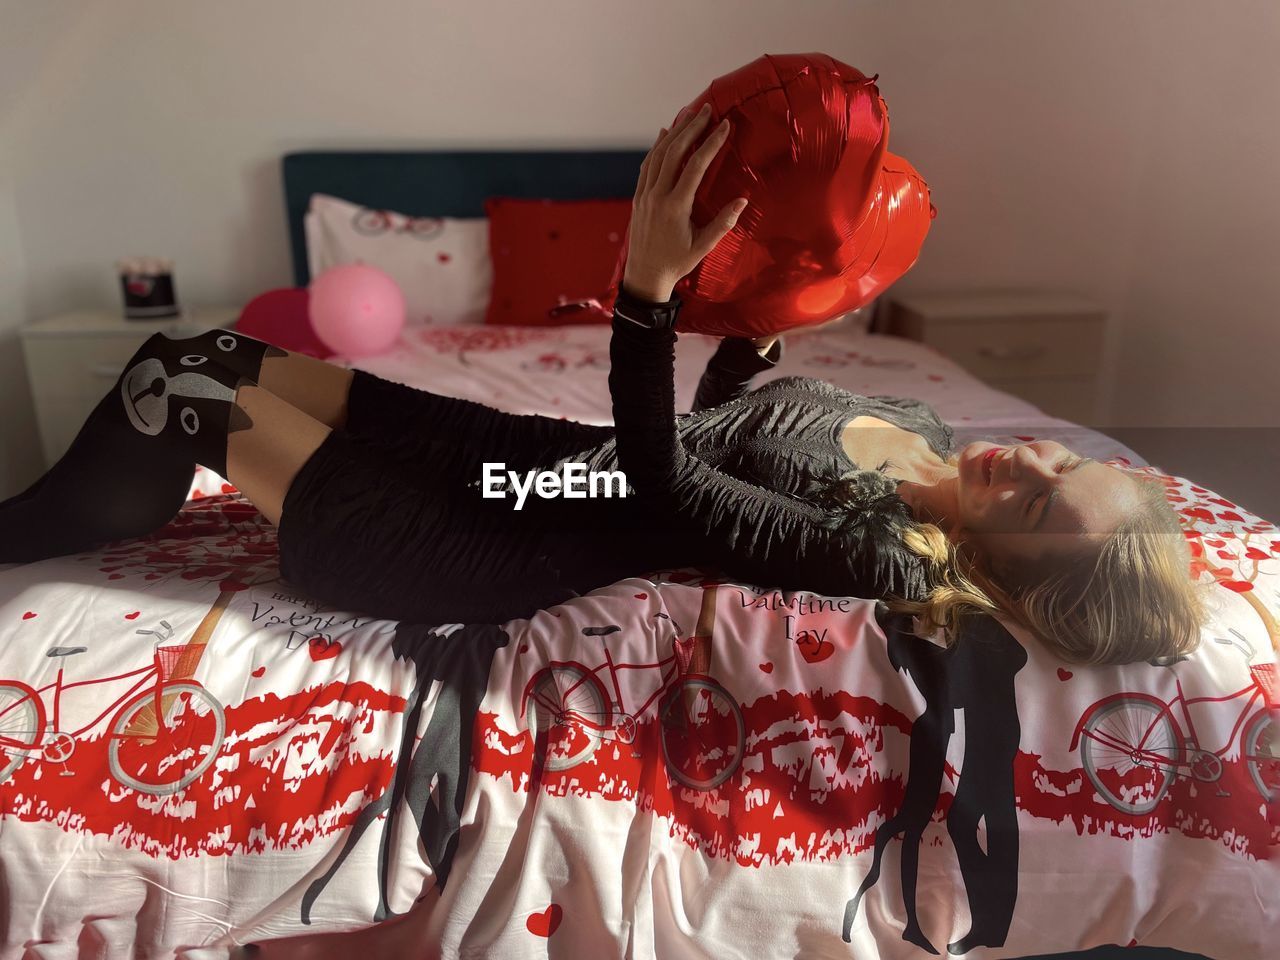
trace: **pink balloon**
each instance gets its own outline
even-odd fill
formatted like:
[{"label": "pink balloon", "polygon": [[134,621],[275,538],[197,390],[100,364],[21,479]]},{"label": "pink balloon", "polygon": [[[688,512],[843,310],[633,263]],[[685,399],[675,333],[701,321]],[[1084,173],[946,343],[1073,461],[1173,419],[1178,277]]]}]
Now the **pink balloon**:
[{"label": "pink balloon", "polygon": [[364,263],[336,265],[314,278],[310,286],[309,312],[312,328],[321,341],[336,353],[348,357],[368,356],[386,351],[398,340],[406,319],[405,298],[397,283],[383,271]]}]

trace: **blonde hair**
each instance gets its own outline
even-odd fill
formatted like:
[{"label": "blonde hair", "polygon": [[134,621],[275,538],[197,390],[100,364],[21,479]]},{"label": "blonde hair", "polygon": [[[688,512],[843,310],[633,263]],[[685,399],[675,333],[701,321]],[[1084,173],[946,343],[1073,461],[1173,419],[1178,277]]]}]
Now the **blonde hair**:
[{"label": "blonde hair", "polygon": [[1028,630],[1065,661],[1083,664],[1125,663],[1187,654],[1197,646],[1206,616],[1205,587],[1193,580],[1190,572],[1191,554],[1177,514],[1165,498],[1162,482],[1130,474],[1140,491],[1140,507],[1103,541],[1092,563],[1055,563],[1051,567],[1030,565],[998,582],[987,562],[952,542],[936,524],[920,523],[903,533],[906,546],[930,564],[937,585],[922,602],[896,598],[886,601],[891,609],[920,617],[927,631],[944,630],[944,636],[955,637],[961,616],[970,613],[1004,614]]}]

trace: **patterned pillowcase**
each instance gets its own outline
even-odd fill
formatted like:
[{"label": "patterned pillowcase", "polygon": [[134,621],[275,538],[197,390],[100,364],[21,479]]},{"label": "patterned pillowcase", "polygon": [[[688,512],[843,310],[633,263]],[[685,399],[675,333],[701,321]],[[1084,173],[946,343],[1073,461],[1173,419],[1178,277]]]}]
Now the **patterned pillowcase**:
[{"label": "patterned pillowcase", "polygon": [[408,325],[482,324],[493,278],[488,249],[488,222],[486,218],[412,217],[402,213],[368,208],[324,194],[313,194],[305,221],[309,271],[313,278],[328,268],[345,263],[361,262],[382,269],[398,283],[406,297]]}]

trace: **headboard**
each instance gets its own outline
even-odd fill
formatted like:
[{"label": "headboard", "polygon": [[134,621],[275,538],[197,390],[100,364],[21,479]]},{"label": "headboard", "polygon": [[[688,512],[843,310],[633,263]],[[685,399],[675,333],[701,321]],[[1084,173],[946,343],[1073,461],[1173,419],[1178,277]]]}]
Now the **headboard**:
[{"label": "headboard", "polygon": [[558,199],[631,198],[646,150],[616,150],[608,151],[308,151],[285,154],[282,169],[295,285],[306,286],[309,282],[303,220],[313,193],[326,193],[364,206],[422,216],[483,217],[485,198],[493,196]]}]

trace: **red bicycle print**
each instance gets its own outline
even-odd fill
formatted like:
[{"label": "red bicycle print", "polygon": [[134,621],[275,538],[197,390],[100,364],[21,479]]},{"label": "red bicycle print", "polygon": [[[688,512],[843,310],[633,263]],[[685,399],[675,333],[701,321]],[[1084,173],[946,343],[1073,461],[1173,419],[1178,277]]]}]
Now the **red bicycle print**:
[{"label": "red bicycle print", "polygon": [[[520,709],[537,742],[545,736],[546,749],[534,753],[545,770],[562,771],[588,761],[606,738],[624,744],[634,743],[639,719],[657,702],[663,760],[671,778],[688,788],[705,791],[714,789],[734,774],[741,765],[745,749],[745,723],[738,702],[714,679],[690,667],[698,644],[710,635],[698,635],[682,641],[675,624],[671,655],[656,662],[634,663],[615,662],[608,647],[603,648],[604,661],[594,667],[575,661],[556,661],[536,673],[527,684]],[[619,680],[621,670],[657,670],[662,678],[657,689],[634,711],[627,709]],[[618,626],[584,628],[585,635],[603,636],[618,631]],[[606,690],[601,674],[606,673],[612,684],[612,696]]]},{"label": "red bicycle print", "polygon": [[[111,775],[121,784],[148,795],[167,796],[180,791],[201,776],[213,762],[223,742],[226,724],[224,710],[218,700],[195,680],[170,680],[202,655],[205,643],[166,644],[172,637],[172,626],[161,620],[164,631],[137,630],[158,636],[150,665],[117,675],[67,683],[60,663],[55,681],[38,689],[18,680],[0,680],[0,784],[7,780],[27,758],[65,764],[76,750],[77,740],[118,707],[108,724],[108,762]],[[93,720],[76,730],[60,730],[62,693],[77,688],[85,688],[137,677],[124,694],[110,703]],[[87,651],[86,646],[52,646],[45,655],[52,658],[65,658]],[[52,689],[52,718],[48,714],[43,694]]]},{"label": "red bicycle print", "polygon": [[[1084,770],[1098,793],[1115,809],[1136,816],[1149,814],[1166,794],[1176,776],[1190,776],[1201,782],[1216,783],[1223,773],[1223,759],[1240,734],[1241,753],[1257,791],[1268,803],[1280,796],[1280,728],[1275,715],[1275,665],[1250,663],[1251,684],[1224,697],[1186,697],[1174,666],[1186,656],[1162,665],[1173,671],[1178,694],[1168,702],[1146,693],[1120,693],[1100,700],[1087,710],[1072,735],[1071,750],[1080,749]],[[1226,744],[1218,751],[1202,748],[1189,707],[1200,702],[1223,703],[1244,699]],[[1256,650],[1242,634],[1231,628],[1234,638],[1215,638],[1216,643],[1235,646],[1251,662]],[[1188,733],[1184,734],[1172,709],[1177,703]]]},{"label": "red bicycle print", "polygon": [[439,217],[409,217],[382,210],[363,209],[352,218],[352,226],[357,232],[366,236],[374,236],[389,232],[407,234],[418,239],[430,239],[441,233],[444,228],[444,219]]}]

